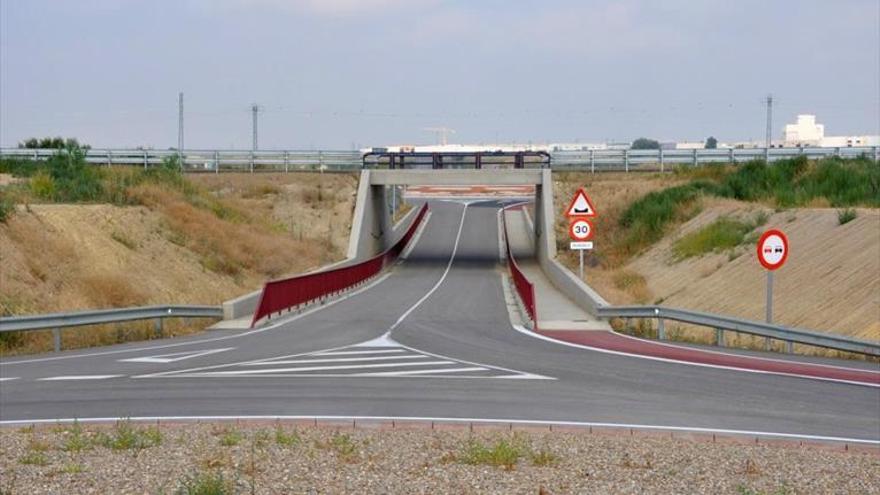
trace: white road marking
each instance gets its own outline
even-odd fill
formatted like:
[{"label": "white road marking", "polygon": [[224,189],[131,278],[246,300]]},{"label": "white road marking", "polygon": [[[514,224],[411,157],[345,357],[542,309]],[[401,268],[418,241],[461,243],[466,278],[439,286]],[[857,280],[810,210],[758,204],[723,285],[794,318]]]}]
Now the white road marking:
[{"label": "white road marking", "polygon": [[16,380],[20,378],[21,377],[0,377],[0,382]]},{"label": "white road marking", "polygon": [[424,359],[428,357],[424,355],[402,355],[398,356],[363,357],[355,358],[342,358],[320,359],[288,360],[275,360],[258,363],[246,363],[242,366],[283,365],[334,362],[354,362],[392,360],[415,359]]},{"label": "white road marking", "polygon": [[[399,348],[400,349],[377,350],[349,351],[345,351],[321,352],[311,353],[311,355],[322,356],[349,355],[379,354],[396,353],[403,353],[407,351],[405,349]],[[359,344],[351,347],[358,347],[362,345]]]},{"label": "white road marking", "polygon": [[65,375],[50,377],[36,379],[39,381],[64,381],[87,380],[101,380],[125,376],[123,375],[115,374],[113,375]]},{"label": "white road marking", "polygon": [[880,440],[857,438],[751,430],[682,426],[561,420],[489,418],[440,417],[424,416],[349,416],[327,415],[231,415],[224,416],[215,415],[176,415],[170,416],[104,417],[78,418],[32,419],[0,420],[0,425],[6,426],[60,423],[113,423],[126,420],[140,422],[199,421],[232,421],[236,420],[255,421],[263,421],[282,420],[286,421],[305,420],[334,421],[400,421],[495,424],[587,427],[702,433],[779,438],[874,445],[880,445]]},{"label": "white road marking", "polygon": [[418,370],[397,371],[389,372],[379,372],[359,373],[352,375],[364,377],[368,376],[377,377],[384,377],[407,376],[422,375],[440,373],[453,373],[477,371],[490,371],[489,369],[481,367],[463,367],[459,368],[438,369]]},{"label": "white road marking", "polygon": [[228,348],[214,349],[205,350],[187,351],[176,353],[125,359],[117,360],[121,362],[158,363],[164,364],[198,357],[236,349],[233,347]]},{"label": "white road marking", "polygon": [[[247,370],[217,371],[200,374],[201,375],[241,376],[248,375],[266,375],[274,373],[291,373],[315,371],[337,370],[344,369],[360,369],[388,367],[420,366],[454,364],[452,361],[424,361],[420,362],[392,363],[325,366],[283,368],[252,370]],[[185,376],[187,373],[179,373]]]}]

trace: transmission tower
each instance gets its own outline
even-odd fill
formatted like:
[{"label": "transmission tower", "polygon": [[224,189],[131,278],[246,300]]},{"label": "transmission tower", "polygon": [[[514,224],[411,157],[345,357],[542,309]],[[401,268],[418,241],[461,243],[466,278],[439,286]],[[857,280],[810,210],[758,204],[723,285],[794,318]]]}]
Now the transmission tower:
[{"label": "transmission tower", "polygon": [[772,112],[773,98],[772,94],[768,94],[766,98],[766,123],[765,146],[770,149],[772,138]]}]

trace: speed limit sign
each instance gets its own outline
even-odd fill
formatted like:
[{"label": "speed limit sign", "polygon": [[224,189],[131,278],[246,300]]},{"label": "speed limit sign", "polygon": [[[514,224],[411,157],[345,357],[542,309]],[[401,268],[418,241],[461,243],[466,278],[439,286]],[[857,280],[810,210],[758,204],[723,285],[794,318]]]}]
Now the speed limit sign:
[{"label": "speed limit sign", "polygon": [[591,239],[593,235],[593,229],[591,224],[589,221],[582,219],[571,221],[569,232],[571,240],[576,241],[586,241]]}]

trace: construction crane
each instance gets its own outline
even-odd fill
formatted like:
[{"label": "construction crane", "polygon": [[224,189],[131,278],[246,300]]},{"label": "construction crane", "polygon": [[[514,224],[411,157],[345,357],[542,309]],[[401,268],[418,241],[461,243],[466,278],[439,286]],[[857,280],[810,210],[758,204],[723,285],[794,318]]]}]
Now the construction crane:
[{"label": "construction crane", "polygon": [[454,129],[443,127],[428,127],[422,129],[425,131],[432,132],[436,134],[439,144],[444,145],[448,145],[448,135],[457,133]]}]

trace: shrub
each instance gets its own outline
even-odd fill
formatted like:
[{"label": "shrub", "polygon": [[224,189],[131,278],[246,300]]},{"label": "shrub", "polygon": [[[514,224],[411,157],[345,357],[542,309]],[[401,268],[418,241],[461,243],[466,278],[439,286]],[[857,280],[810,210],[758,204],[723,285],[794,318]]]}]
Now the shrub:
[{"label": "shrub", "polygon": [[55,181],[49,173],[45,171],[40,171],[31,178],[29,183],[31,191],[36,197],[47,200],[54,200],[56,195],[56,188]]},{"label": "shrub", "polygon": [[0,223],[6,223],[15,211],[15,203],[7,195],[3,194],[4,195],[0,195]]},{"label": "shrub", "polygon": [[530,450],[521,437],[515,436],[510,439],[500,439],[490,446],[488,446],[476,439],[472,439],[467,443],[462,452],[458,457],[459,462],[474,465],[483,464],[501,467],[508,470],[512,470],[518,462],[520,458],[530,453]]},{"label": "shrub", "polygon": [[857,217],[857,211],[852,208],[845,208],[847,209],[838,210],[838,219],[839,225],[843,225],[853,220]]},{"label": "shrub", "polygon": [[738,246],[743,242],[745,235],[755,228],[753,224],[726,217],[722,217],[710,224],[677,240],[673,245],[673,251],[675,258],[679,260],[704,254],[715,251],[720,251]]}]

